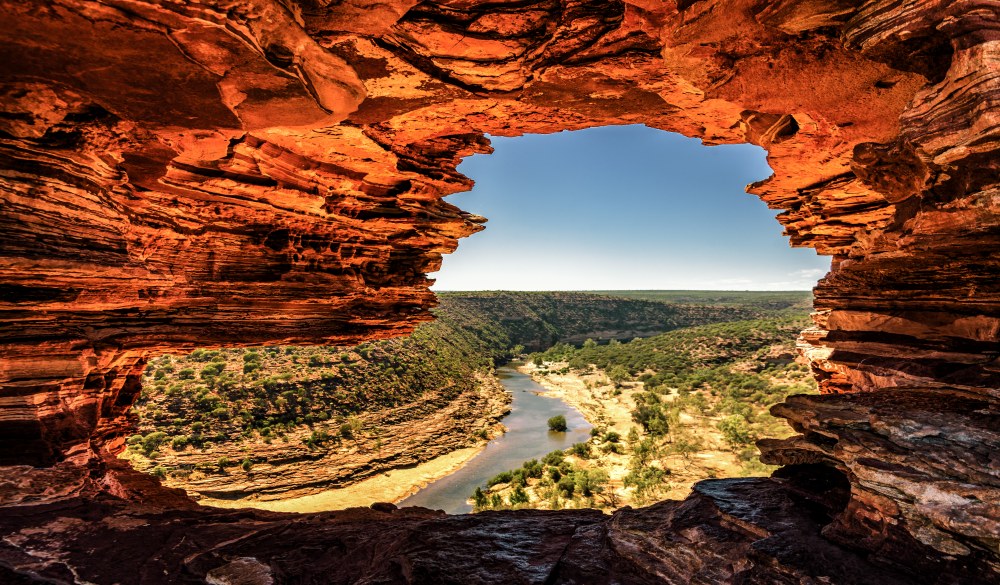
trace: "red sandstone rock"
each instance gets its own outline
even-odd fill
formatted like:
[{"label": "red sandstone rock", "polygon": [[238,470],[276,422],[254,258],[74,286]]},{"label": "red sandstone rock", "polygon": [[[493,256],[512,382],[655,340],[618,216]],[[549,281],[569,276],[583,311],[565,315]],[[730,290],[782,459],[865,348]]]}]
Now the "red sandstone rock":
[{"label": "red sandstone rock", "polygon": [[[714,143],[751,141],[767,148],[774,177],[748,188],[775,209],[792,242],[833,256],[833,271],[816,287],[816,328],[803,333],[802,346],[826,392],[883,392],[890,387],[919,387],[947,413],[955,391],[986,404],[993,427],[1000,380],[1000,269],[1000,165],[997,161],[1000,97],[1000,7],[995,0],[780,0],[658,0],[483,3],[475,0],[369,2],[68,0],[2,0],[0,37],[0,231],[0,462],[41,463],[86,456],[93,439],[116,446],[146,358],[158,352],[201,346],[274,343],[348,343],[405,333],[427,316],[433,301],[425,274],[482,222],[441,199],[472,184],[455,170],[462,156],[490,150],[483,133],[505,136],[640,122]],[[935,554],[996,566],[997,550],[978,531],[998,517],[988,504],[966,517],[957,504],[916,504],[923,480],[906,493],[878,493],[871,465],[809,436],[781,451],[816,457],[847,472],[856,493],[832,533],[861,535],[852,543],[891,555],[917,541]],[[939,447],[940,466],[959,468],[952,443],[906,444],[892,455],[906,462]],[[886,413],[891,426],[906,426],[912,405],[900,399]],[[967,495],[995,489],[989,473],[969,476]],[[836,424],[823,415],[807,426],[820,430]]]}]

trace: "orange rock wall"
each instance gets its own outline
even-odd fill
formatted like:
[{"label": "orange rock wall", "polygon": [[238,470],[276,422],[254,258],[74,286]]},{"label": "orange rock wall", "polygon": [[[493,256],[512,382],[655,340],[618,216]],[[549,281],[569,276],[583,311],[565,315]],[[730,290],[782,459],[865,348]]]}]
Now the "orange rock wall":
[{"label": "orange rock wall", "polygon": [[[833,465],[852,481],[852,500],[838,530],[843,534],[907,534],[942,554],[996,557],[981,529],[1000,515],[987,505],[959,522],[922,490],[891,491],[908,472],[885,476],[849,446],[896,440],[885,452],[915,454],[933,443],[898,439],[910,412],[930,420],[934,401],[975,405],[978,445],[994,445],[1000,382],[1000,172],[997,154],[1000,131],[1000,4],[995,0],[531,0],[527,1],[203,0],[1,0],[0,5],[0,317],[0,463],[46,464],[119,439],[147,356],[199,346],[280,343],[347,343],[407,333],[435,303],[426,274],[483,222],[441,199],[472,186],[455,168],[462,157],[491,150],[484,134],[507,136],[637,122],[715,143],[751,142],[767,148],[774,176],[747,189],[773,207],[793,243],[833,256],[833,271],[816,287],[816,326],[802,334],[802,348],[827,393],[918,387],[923,394],[887,392],[878,404],[895,423],[881,423],[848,398],[850,416],[793,402],[782,411],[804,434],[790,443],[768,446],[771,460],[791,465]],[[1000,479],[986,454],[965,466],[915,465],[950,486],[976,486],[976,501],[997,497]],[[850,438],[866,423],[873,434]]]}]

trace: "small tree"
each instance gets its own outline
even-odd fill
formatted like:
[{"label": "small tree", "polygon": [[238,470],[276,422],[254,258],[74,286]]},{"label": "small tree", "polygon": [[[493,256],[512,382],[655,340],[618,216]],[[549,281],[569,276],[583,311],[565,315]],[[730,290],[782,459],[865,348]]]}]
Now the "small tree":
[{"label": "small tree", "polygon": [[617,365],[608,370],[608,377],[616,387],[620,387],[623,382],[631,377],[628,371],[624,366]]},{"label": "small tree", "polygon": [[565,432],[568,428],[567,421],[564,415],[556,415],[556,416],[549,418],[547,422],[549,430],[557,432]]},{"label": "small tree", "polygon": [[568,499],[572,498],[576,487],[574,477],[570,475],[565,475],[556,484],[557,491],[561,493],[562,496]]},{"label": "small tree", "polygon": [[670,427],[667,416],[660,404],[656,403],[639,404],[632,412],[632,417],[633,421],[641,424],[645,431],[651,435],[656,436],[662,436],[668,433]]},{"label": "small tree", "polygon": [[520,504],[525,504],[529,503],[530,499],[523,487],[517,486],[513,491],[509,497],[509,501],[512,506],[516,506]]},{"label": "small tree", "polygon": [[753,440],[752,432],[745,418],[740,415],[731,415],[722,420],[717,426],[722,432],[725,439],[735,450],[752,442]]},{"label": "small tree", "polygon": [[591,447],[589,443],[583,442],[573,443],[569,451],[574,455],[582,459],[591,459]]},{"label": "small tree", "polygon": [[166,433],[158,431],[151,433],[142,438],[141,443],[143,454],[147,457],[152,457],[158,450],[160,446],[167,438]]},{"label": "small tree", "polygon": [[174,437],[171,441],[171,448],[176,451],[181,451],[185,449],[191,441],[187,435],[181,435]]},{"label": "small tree", "polygon": [[632,463],[634,467],[644,467],[653,460],[659,458],[660,454],[660,448],[656,441],[653,437],[646,437],[631,444],[632,454]]},{"label": "small tree", "polygon": [[644,502],[649,498],[656,495],[666,483],[669,472],[658,467],[651,465],[649,466],[640,468],[634,467],[623,479],[623,485],[626,487],[634,487],[637,502]]},{"label": "small tree", "polygon": [[676,453],[682,455],[685,459],[689,459],[691,454],[696,453],[702,449],[703,445],[700,438],[689,433],[685,432],[680,434],[676,437],[671,445],[671,450]]},{"label": "small tree", "polygon": [[597,493],[603,492],[609,480],[608,473],[600,469],[590,470],[579,470],[573,474],[576,491],[586,497],[590,497]]},{"label": "small tree", "polygon": [[474,506],[476,510],[482,509],[487,507],[489,502],[487,497],[480,487],[477,487],[474,492],[473,496]]}]

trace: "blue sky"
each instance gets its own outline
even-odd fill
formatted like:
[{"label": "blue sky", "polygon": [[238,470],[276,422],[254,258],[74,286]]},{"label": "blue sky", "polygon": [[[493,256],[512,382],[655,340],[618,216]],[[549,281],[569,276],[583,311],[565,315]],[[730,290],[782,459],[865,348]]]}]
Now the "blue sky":
[{"label": "blue sky", "polygon": [[436,290],[603,290],[644,289],[807,290],[829,269],[830,260],[809,249],[792,249],[774,217],[777,212],[768,209],[759,199],[744,192],[744,185],[771,175],[763,150],[750,144],[704,147],[698,140],[641,126],[620,126],[511,138],[493,137],[494,154],[467,157],[458,169],[476,181],[475,189],[446,199],[464,210],[490,218],[486,230],[460,241],[457,252],[445,256],[442,270],[434,274]]}]

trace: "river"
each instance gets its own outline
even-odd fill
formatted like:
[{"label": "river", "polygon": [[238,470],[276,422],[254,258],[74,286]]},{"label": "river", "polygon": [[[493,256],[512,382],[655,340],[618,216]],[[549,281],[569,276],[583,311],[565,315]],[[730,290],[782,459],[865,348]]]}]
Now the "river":
[{"label": "river", "polygon": [[[497,374],[504,387],[512,394],[511,413],[502,420],[508,432],[489,443],[484,450],[455,472],[430,484],[398,504],[400,506],[420,506],[432,509],[440,509],[451,514],[470,513],[473,507],[467,501],[477,487],[486,487],[486,481],[498,473],[520,467],[524,461],[539,458],[554,450],[568,448],[574,443],[588,440],[591,426],[577,410],[558,399],[545,397],[546,389],[511,367],[498,368]],[[548,431],[547,419],[560,414],[565,416],[569,427],[567,432],[560,433]]]}]

